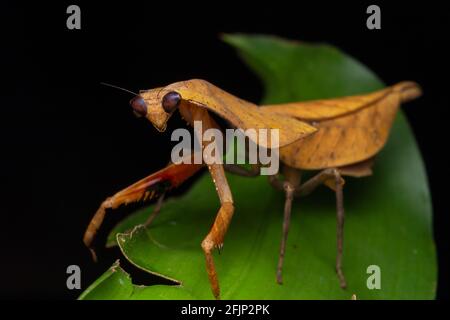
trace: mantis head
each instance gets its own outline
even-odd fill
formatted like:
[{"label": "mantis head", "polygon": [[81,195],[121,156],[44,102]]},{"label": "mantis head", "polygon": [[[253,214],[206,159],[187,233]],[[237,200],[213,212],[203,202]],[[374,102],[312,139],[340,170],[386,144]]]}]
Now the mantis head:
[{"label": "mantis head", "polygon": [[142,90],[139,94],[124,88],[104,82],[101,82],[102,85],[108,86],[114,88],[133,94],[134,98],[130,100],[130,104],[136,116],[141,117],[146,117],[154,126],[158,131],[163,132],[166,128],[168,119],[179,106],[182,100],[180,93],[166,88],[159,88],[148,90]]},{"label": "mantis head", "polygon": [[146,117],[154,126],[157,130],[161,132],[165,131],[167,125],[167,121],[179,106],[182,100],[181,96],[178,92],[160,88],[140,92],[140,94],[135,96],[130,102],[130,104],[133,109],[134,113],[138,116]]}]

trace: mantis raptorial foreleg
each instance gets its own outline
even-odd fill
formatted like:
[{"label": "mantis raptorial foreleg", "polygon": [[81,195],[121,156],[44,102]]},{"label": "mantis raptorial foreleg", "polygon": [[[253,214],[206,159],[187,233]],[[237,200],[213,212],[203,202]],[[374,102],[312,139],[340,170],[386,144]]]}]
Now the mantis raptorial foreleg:
[{"label": "mantis raptorial foreleg", "polygon": [[221,165],[210,165],[209,170],[215,184],[220,199],[221,205],[214,222],[209,232],[202,242],[201,246],[205,254],[207,271],[212,290],[213,293],[216,299],[220,299],[220,291],[219,284],[212,255],[212,250],[215,248],[221,249],[223,245],[224,237],[227,231],[234,212],[234,207],[231,192],[227,182],[223,168]]},{"label": "mantis raptorial foreleg", "polygon": [[[130,187],[120,191],[114,195],[104,200],[92,218],[84,234],[83,241],[90,251],[92,255],[93,260],[97,262],[97,257],[92,245],[94,239],[98,230],[103,222],[106,214],[106,210],[111,209],[115,209],[124,204],[127,204],[139,201],[140,199],[145,197],[145,190],[140,190],[140,186],[131,185]],[[154,195],[149,195],[150,198]]]},{"label": "mantis raptorial foreleg", "polygon": [[[206,163],[214,183],[220,200],[221,206],[217,214],[213,224],[209,232],[202,242],[201,245],[205,255],[207,272],[213,294],[216,299],[220,299],[220,288],[212,254],[213,249],[218,248],[219,250],[223,247],[223,242],[234,212],[233,200],[230,188],[227,181],[223,165],[212,161],[204,156],[203,159]],[[206,130],[214,128],[219,128],[218,126],[205,109],[192,109],[190,114],[185,115],[194,121],[201,121],[203,126],[202,130]],[[216,140],[210,141],[205,141],[201,140],[202,148],[206,148],[210,144],[216,144]],[[204,132],[196,132],[198,137],[202,137]]]},{"label": "mantis raptorial foreleg", "polygon": [[[171,164],[165,168],[144,178],[128,187],[120,191],[103,201],[90,222],[84,234],[83,241],[90,250],[94,260],[98,259],[92,247],[93,240],[105,217],[107,209],[115,209],[122,205],[144,200],[149,200],[156,196],[161,194],[172,188],[177,186],[202,168],[202,165],[192,164]],[[162,198],[160,198],[155,209],[156,213],[151,214],[155,217],[162,203]]]}]

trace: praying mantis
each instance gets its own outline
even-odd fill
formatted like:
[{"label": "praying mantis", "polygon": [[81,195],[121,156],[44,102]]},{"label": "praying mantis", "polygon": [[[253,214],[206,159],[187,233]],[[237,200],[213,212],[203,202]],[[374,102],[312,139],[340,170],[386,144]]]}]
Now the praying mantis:
[{"label": "praying mantis", "polygon": [[[238,98],[203,80],[195,79],[175,83],[159,88],[140,91],[130,102],[134,113],[148,119],[158,131],[164,131],[170,118],[177,110],[191,127],[195,121],[201,121],[204,128],[222,129],[215,119],[220,118],[226,121],[229,126],[244,130],[252,128],[279,129],[279,154],[281,162],[280,172],[269,176],[270,184],[285,193],[284,215],[276,280],[282,285],[282,272],[290,221],[293,198],[307,195],[322,184],[332,189],[336,196],[337,237],[336,272],[341,288],[347,285],[342,268],[343,248],[344,213],[343,194],[344,176],[361,177],[371,175],[374,158],[385,144],[400,104],[421,96],[421,89],[416,83],[407,81],[367,94],[330,99],[259,106]],[[225,235],[235,211],[232,194],[224,171],[247,176],[259,176],[259,164],[247,169],[241,166],[217,163],[211,164],[170,164],[165,168],[135,183],[103,201],[86,229],[83,240],[96,259],[92,245],[94,238],[104,219],[107,209],[114,209],[125,204],[159,197],[153,213],[145,223],[147,227],[159,212],[166,192],[178,186],[206,165],[215,185],[220,202],[220,206],[211,228],[201,244],[205,257],[207,274],[214,297],[220,300],[220,287],[212,253],[214,249],[222,249]],[[302,183],[301,176],[303,171],[319,171],[312,178]],[[200,141],[203,148],[216,141]],[[256,144],[263,143],[257,139]]]}]

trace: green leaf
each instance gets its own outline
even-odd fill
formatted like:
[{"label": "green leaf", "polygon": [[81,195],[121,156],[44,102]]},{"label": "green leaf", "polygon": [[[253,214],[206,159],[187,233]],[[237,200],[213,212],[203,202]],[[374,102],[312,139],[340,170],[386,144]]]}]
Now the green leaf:
[{"label": "green leaf", "polygon": [[[346,290],[340,289],[334,268],[336,248],[335,194],[326,188],[320,188],[308,197],[297,199],[294,204],[284,268],[284,285],[278,285],[275,280],[282,225],[284,195],[270,187],[265,177],[249,178],[227,175],[235,201],[236,210],[221,254],[215,252],[214,257],[220,281],[222,298],[227,299],[348,299],[355,293],[358,299],[434,299],[436,287],[436,257],[432,234],[432,214],[430,197],[423,163],[412,133],[403,114],[398,114],[389,141],[377,158],[373,176],[362,179],[347,178],[344,193],[346,214],[343,269],[349,285]],[[98,279],[80,298],[167,299],[187,298],[212,299],[200,243],[210,228],[219,207],[219,200],[209,175],[205,174],[183,197],[169,200],[163,207],[160,215],[147,230],[141,225],[151,211],[151,206],[128,217],[112,231],[108,243],[113,246],[115,236],[125,257],[139,268],[179,282],[179,286],[152,286],[141,288],[131,284],[131,279],[115,266]],[[341,96],[367,92],[383,87],[383,83],[368,69],[354,59],[329,45],[315,45],[293,42],[266,36],[226,35],[225,41],[237,48],[244,59],[263,80],[266,90],[265,103],[283,102]],[[368,290],[367,285],[367,267],[375,264],[381,268],[381,290]]]},{"label": "green leaf", "polygon": [[90,286],[83,293],[79,298],[81,300],[101,300],[105,299],[114,300],[123,300],[128,299],[137,300],[148,299],[148,297],[152,297],[154,299],[194,299],[187,292],[179,290],[177,286],[156,285],[150,286],[144,286],[134,285],[130,277],[120,266],[119,260],[117,260],[105,273]]}]

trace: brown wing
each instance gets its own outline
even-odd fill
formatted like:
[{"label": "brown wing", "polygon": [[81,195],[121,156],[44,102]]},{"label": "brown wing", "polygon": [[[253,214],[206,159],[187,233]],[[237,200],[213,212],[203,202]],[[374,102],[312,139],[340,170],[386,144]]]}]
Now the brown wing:
[{"label": "brown wing", "polygon": [[300,120],[294,118],[290,116],[266,111],[254,104],[241,99],[226,92],[206,81],[194,79],[192,80],[175,83],[164,88],[164,91],[174,90],[180,93],[183,99],[195,104],[203,107],[213,112],[228,121],[237,128],[245,130],[250,129],[279,129],[279,145],[284,146],[288,145],[305,137],[317,131],[316,128]]},{"label": "brown wing", "polygon": [[321,121],[343,116],[349,113],[358,111],[363,108],[368,107],[379,101],[384,99],[388,94],[396,93],[400,95],[402,102],[413,99],[420,95],[420,89],[416,83],[405,81],[384,89],[363,95],[350,96],[332,99],[317,100],[273,105],[263,105],[262,107],[267,111],[286,115],[306,121]]},{"label": "brown wing", "polygon": [[[284,112],[301,120],[314,121],[316,126],[319,130],[313,135],[281,149],[280,154],[281,160],[287,164],[297,168],[308,169],[318,169],[343,166],[362,161],[375,155],[385,145],[393,122],[400,103],[414,99],[421,94],[419,86],[411,82],[403,82],[398,84],[368,95],[329,100],[325,103],[319,103],[314,106],[314,102],[304,103],[295,104],[300,108],[305,110],[296,111],[293,103],[289,109],[281,105],[268,107],[273,112]],[[337,111],[330,112],[333,116],[329,117],[325,111],[329,111],[335,101]],[[350,106],[345,107],[343,101],[348,101]],[[322,118],[317,116],[323,114]],[[310,111],[314,108],[318,110]]]}]

